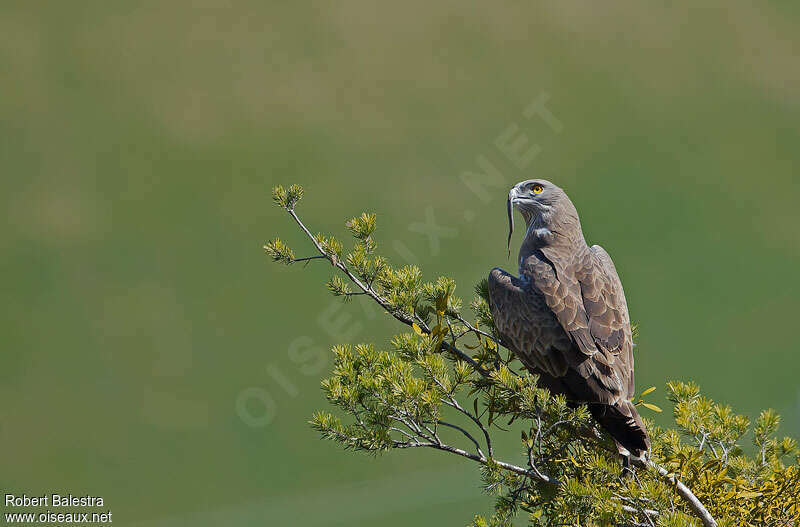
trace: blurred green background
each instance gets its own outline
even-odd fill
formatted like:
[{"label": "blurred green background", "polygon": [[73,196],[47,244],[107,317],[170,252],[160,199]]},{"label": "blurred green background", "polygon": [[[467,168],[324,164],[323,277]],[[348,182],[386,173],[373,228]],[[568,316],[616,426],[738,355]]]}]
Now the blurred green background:
[{"label": "blurred green background", "polygon": [[[303,256],[311,249],[270,198],[271,186],[300,182],[307,191],[299,210],[311,229],[344,235],[344,220],[365,210],[378,212],[381,249],[395,263],[418,262],[428,279],[445,273],[459,280],[461,297],[494,265],[506,266],[505,189],[519,180],[543,176],[565,187],[581,213],[587,240],[604,245],[616,260],[641,337],[637,353],[637,386],[659,385],[651,400],[666,407],[663,385],[668,378],[695,379],[710,395],[751,416],[770,406],[784,414],[783,431],[800,435],[798,314],[800,111],[800,9],[796,2],[582,2],[383,2],[127,1],[38,2],[5,0],[0,7],[0,187],[6,216],[2,232],[3,349],[0,365],[0,488],[5,492],[93,494],[103,496],[116,524],[156,527],[178,525],[461,525],[492,505],[480,492],[474,465],[436,452],[397,452],[377,459],[348,453],[318,439],[305,423],[314,410],[325,406],[318,383],[330,365],[325,351],[337,341],[387,341],[395,325],[375,311],[334,301],[321,286],[331,273],[324,263],[284,268],[269,264],[260,245],[279,234]],[[495,146],[496,137],[514,126],[541,150],[529,166],[519,170]],[[465,185],[460,174],[478,170],[478,155],[495,165],[504,181],[483,200]],[[521,112],[541,95],[563,128],[560,133]],[[432,241],[419,226],[431,218],[446,231]]]}]

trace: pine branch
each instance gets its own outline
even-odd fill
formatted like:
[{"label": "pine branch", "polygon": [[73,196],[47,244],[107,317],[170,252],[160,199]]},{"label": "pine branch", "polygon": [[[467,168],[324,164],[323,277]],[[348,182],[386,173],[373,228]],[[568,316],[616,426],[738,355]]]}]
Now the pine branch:
[{"label": "pine branch", "polygon": [[[417,315],[412,318],[401,312],[392,308],[389,302],[375,291],[370,285],[365,284],[355,276],[345,264],[338,259],[328,254],[316,238],[311,233],[301,220],[293,209],[286,209],[288,213],[312,242],[322,257],[328,258],[332,265],[341,271],[355,285],[365,294],[374,300],[381,308],[400,322],[408,326],[417,325],[423,333],[430,335],[432,332],[427,323]],[[441,347],[457,356],[462,360],[468,363],[480,374],[485,377],[489,377],[489,371],[480,366],[474,359],[455,346],[442,340]]]}]

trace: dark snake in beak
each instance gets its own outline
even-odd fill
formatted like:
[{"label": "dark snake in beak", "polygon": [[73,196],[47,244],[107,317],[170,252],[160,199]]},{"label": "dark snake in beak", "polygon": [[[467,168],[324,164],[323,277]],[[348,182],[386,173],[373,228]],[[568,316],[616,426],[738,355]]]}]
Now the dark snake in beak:
[{"label": "dark snake in beak", "polygon": [[507,201],[507,210],[509,227],[509,231],[507,243],[508,254],[508,258],[510,258],[510,244],[512,237],[514,228],[513,207],[512,201],[515,194],[513,187],[509,193]]}]

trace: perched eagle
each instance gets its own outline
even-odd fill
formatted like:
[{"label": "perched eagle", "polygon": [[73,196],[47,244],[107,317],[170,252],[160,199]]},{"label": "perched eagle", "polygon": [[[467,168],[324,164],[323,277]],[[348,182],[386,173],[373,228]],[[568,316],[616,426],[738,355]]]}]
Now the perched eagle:
[{"label": "perched eagle", "polygon": [[541,384],[555,394],[562,394],[574,403],[586,403],[595,420],[611,435],[628,464],[629,456],[641,459],[649,452],[650,441],[641,418],[631,401],[634,394],[634,367],[632,333],[625,295],[615,267],[608,253],[600,246],[589,247],[584,239],[578,214],[572,202],[561,188],[546,180],[529,180],[517,184],[510,190],[508,198],[509,247],[513,230],[513,207],[518,208],[525,220],[527,229],[519,253],[519,278],[499,268],[493,269],[489,276],[489,295],[493,318],[502,340],[530,371],[539,375]]}]

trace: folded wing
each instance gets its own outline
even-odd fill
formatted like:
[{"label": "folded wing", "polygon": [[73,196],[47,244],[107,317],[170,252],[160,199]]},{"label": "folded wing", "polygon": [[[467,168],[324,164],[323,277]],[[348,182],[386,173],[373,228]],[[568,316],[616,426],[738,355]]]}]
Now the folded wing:
[{"label": "folded wing", "polygon": [[526,365],[554,377],[562,379],[574,398],[581,401],[614,404],[633,395],[633,370],[632,341],[628,311],[622,286],[611,259],[601,247],[595,246],[579,255],[567,258],[546,248],[526,259],[520,280],[499,269],[494,269],[489,276],[490,301],[496,327]]}]

